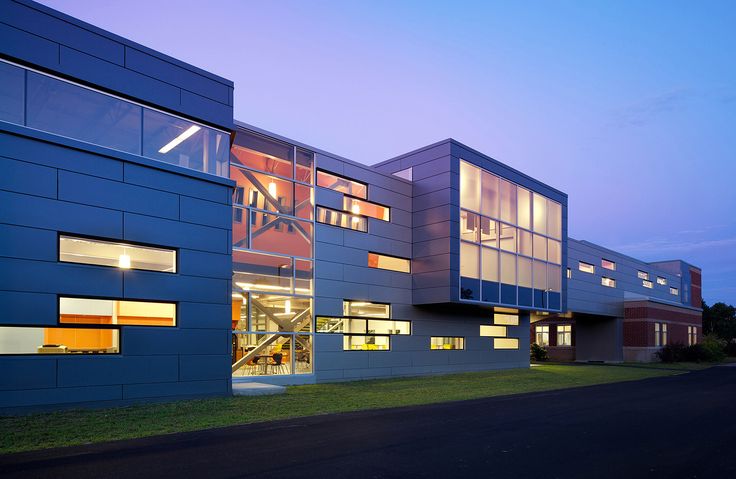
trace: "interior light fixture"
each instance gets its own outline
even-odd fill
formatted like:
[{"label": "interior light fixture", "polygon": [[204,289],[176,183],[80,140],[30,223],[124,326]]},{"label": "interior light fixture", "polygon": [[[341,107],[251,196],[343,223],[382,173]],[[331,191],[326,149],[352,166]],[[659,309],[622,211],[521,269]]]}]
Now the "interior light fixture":
[{"label": "interior light fixture", "polygon": [[271,181],[268,186],[268,191],[271,196],[275,198],[276,198],[277,194],[277,186],[275,182]]},{"label": "interior light fixture", "polygon": [[354,202],[352,205],[351,210],[353,214],[358,215],[360,214],[360,205]]},{"label": "interior light fixture", "polygon": [[284,303],[284,313],[289,314],[291,314],[291,301],[287,299]]},{"label": "interior light fixture", "polygon": [[128,269],[131,267],[131,261],[130,256],[126,254],[123,254],[119,256],[119,260],[118,265],[119,268]]},{"label": "interior light fixture", "polygon": [[159,150],[159,153],[166,154],[181,143],[193,135],[201,129],[201,127],[196,125],[189,126],[190,127],[168,143]]}]

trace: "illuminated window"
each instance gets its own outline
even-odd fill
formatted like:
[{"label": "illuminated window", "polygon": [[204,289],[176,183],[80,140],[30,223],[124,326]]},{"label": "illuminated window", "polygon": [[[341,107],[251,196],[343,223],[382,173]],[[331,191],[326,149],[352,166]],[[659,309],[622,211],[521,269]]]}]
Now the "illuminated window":
[{"label": "illuminated window", "polygon": [[364,183],[342,177],[338,175],[319,170],[317,172],[317,186],[340,192],[357,198],[367,199],[367,185]]},{"label": "illuminated window", "polygon": [[343,302],[343,317],[317,317],[316,324],[317,332],[322,333],[366,334],[371,335],[411,335],[411,321],[394,320],[390,319],[390,305],[386,304],[347,300]]},{"label": "illuminated window", "polygon": [[287,333],[300,332],[308,332],[312,330],[312,298],[255,293],[249,293],[250,306],[249,327],[245,324],[239,325],[250,331],[267,332],[283,332]]},{"label": "illuminated window", "polygon": [[461,210],[460,217],[460,235],[462,240],[469,241],[476,243],[479,242],[479,215],[463,210]]},{"label": "illuminated window", "polygon": [[119,330],[115,328],[65,327],[24,327],[0,326],[0,355],[31,354],[120,354]]},{"label": "illuminated window", "polygon": [[480,331],[479,335],[482,337],[506,337],[507,333],[507,326],[489,325],[480,325]]},{"label": "illuminated window", "polygon": [[595,269],[594,265],[580,261],[578,267],[579,271],[592,274],[595,273]]},{"label": "illuminated window", "polygon": [[430,350],[460,350],[464,349],[464,338],[460,337],[434,337],[434,336],[430,338]]},{"label": "illuminated window", "polygon": [[535,343],[539,345],[544,347],[549,346],[549,326],[547,325],[535,326]]},{"label": "illuminated window", "polygon": [[135,269],[174,273],[176,272],[176,250],[135,245],[126,243],[84,238],[65,235],[59,235],[59,261],[116,267],[123,269]]},{"label": "illuminated window", "polygon": [[256,211],[251,211],[250,233],[251,237],[251,248],[257,250],[306,257],[312,257],[313,223],[284,216]]},{"label": "illuminated window", "polygon": [[517,242],[516,237],[516,233],[517,229],[513,226],[501,223],[500,238],[500,248],[505,251],[514,252],[516,251]]},{"label": "illuminated window", "polygon": [[552,292],[561,292],[562,274],[561,267],[553,264],[547,264],[548,290]]},{"label": "illuminated window", "polygon": [[343,347],[345,351],[386,351],[390,350],[390,336],[366,335],[345,335],[343,339]]},{"label": "illuminated window", "polygon": [[679,295],[679,291],[678,288],[672,287],[670,287],[670,294],[675,295]]},{"label": "illuminated window", "polygon": [[531,259],[523,257],[517,257],[518,270],[517,275],[518,284],[520,287],[531,288],[533,287],[532,279],[533,275],[532,270],[533,270],[532,263],[533,263]]},{"label": "illuminated window", "polygon": [[497,338],[493,338],[493,345],[494,349],[499,350],[515,350],[519,349],[519,340],[516,338],[501,338],[495,337]]},{"label": "illuminated window", "polygon": [[248,248],[248,235],[249,217],[248,210],[244,208],[233,206],[233,215],[232,232],[233,248]]},{"label": "illuminated window", "polygon": [[411,262],[409,259],[390,256],[369,252],[368,255],[368,267],[373,268],[382,269],[405,273],[410,273],[411,267]]},{"label": "illuminated window", "polygon": [[659,277],[659,275],[656,280],[657,284],[666,286],[667,284],[667,279],[663,277]]},{"label": "illuminated window", "polygon": [[82,298],[59,297],[59,324],[90,325],[123,325],[146,326],[165,326],[172,327],[176,325],[176,305],[172,303],[141,301],[113,300]]},{"label": "illuminated window", "polygon": [[547,234],[547,200],[544,196],[534,193],[533,196],[533,228],[535,232],[542,234]]},{"label": "illuminated window", "polygon": [[376,303],[361,301],[357,301],[345,300],[343,303],[343,315],[347,317],[356,317],[385,318],[385,319],[390,318],[390,304]]},{"label": "illuminated window", "polygon": [[602,285],[607,287],[614,288],[616,287],[616,283],[615,279],[610,278],[606,277],[602,277],[601,279],[601,283]]},{"label": "illuminated window", "polygon": [[649,273],[639,270],[637,273],[639,279],[648,280],[649,280]]},{"label": "illuminated window", "polygon": [[667,323],[662,323],[656,322],[654,323],[655,335],[655,347],[666,346],[668,343],[668,327]]},{"label": "illuminated window", "polygon": [[499,325],[518,326],[519,324],[519,319],[518,315],[499,313],[494,313],[493,321],[495,325]]},{"label": "illuminated window", "polygon": [[517,256],[510,253],[500,252],[500,260],[501,273],[500,278],[502,283],[510,285],[516,285],[517,281],[516,270],[516,262]]},{"label": "illuminated window", "polygon": [[484,281],[497,282],[499,281],[499,252],[496,250],[488,248],[482,248],[482,278]]},{"label": "illuminated window", "polygon": [[245,292],[252,291],[279,292],[289,294],[293,292],[293,259],[289,257],[265,254],[246,251],[233,251],[233,290]]},{"label": "illuminated window", "polygon": [[[294,177],[293,167],[294,163],[294,147],[286,143],[257,134],[240,130],[236,134],[234,143],[231,150],[231,163],[241,165],[262,172],[291,179]],[[311,181],[307,178],[301,181]],[[305,173],[301,173],[302,179]]]},{"label": "illuminated window", "polygon": [[616,269],[616,263],[612,261],[605,259],[601,259],[601,267],[605,269],[615,271]]},{"label": "illuminated window", "polygon": [[481,196],[480,183],[480,169],[464,161],[460,161],[460,207],[475,211],[480,211],[480,200]]},{"label": "illuminated window", "polygon": [[518,226],[527,229],[532,229],[532,218],[531,209],[532,199],[531,192],[521,187],[517,187]]},{"label": "illuminated window", "polygon": [[568,324],[569,325],[557,325],[557,346],[572,346],[572,339],[571,330],[572,326]]},{"label": "illuminated window", "polygon": [[531,232],[519,228],[518,233],[518,253],[532,258],[533,254],[532,246],[533,244],[533,236]]},{"label": "illuminated window", "polygon": [[557,264],[561,264],[561,242],[549,239],[547,245],[548,243],[548,261]]},{"label": "illuminated window", "polygon": [[499,182],[500,212],[500,220],[516,224],[517,220],[517,204],[516,185],[501,178]]},{"label": "illuminated window", "polygon": [[494,220],[484,217],[480,217],[480,238],[481,242],[484,246],[488,246],[498,248],[498,222]]},{"label": "illuminated window", "polygon": [[562,236],[562,230],[561,219],[562,217],[560,204],[548,199],[547,202],[547,217],[548,221],[547,228],[547,235],[560,240]]},{"label": "illuminated window", "polygon": [[533,255],[535,259],[543,260],[547,260],[547,239],[543,236],[535,234],[533,237]]},{"label": "illuminated window", "polygon": [[481,196],[480,201],[481,205],[480,210],[482,214],[495,218],[500,218],[499,200],[500,196],[499,185],[499,177],[481,169]]},{"label": "illuminated window", "polygon": [[642,283],[643,287],[650,289],[654,288],[653,287],[653,283],[650,281],[646,280],[642,280]]},{"label": "illuminated window", "polygon": [[697,344],[697,327],[695,326],[688,326],[688,345],[692,345]]},{"label": "illuminated window", "polygon": [[461,276],[475,279],[480,278],[479,250],[479,246],[463,242],[461,242],[460,249],[460,274]]},{"label": "illuminated window", "polygon": [[566,275],[568,279],[571,279],[572,277],[572,272],[571,268],[566,268]]},{"label": "illuminated window", "polygon": [[317,206],[317,221],[326,224],[343,228],[366,232],[367,232],[367,219],[364,217],[334,210],[320,206]]},{"label": "illuminated window", "polygon": [[390,208],[355,198],[345,196],[343,200],[343,209],[355,215],[359,215],[371,217],[383,221],[390,221]]}]

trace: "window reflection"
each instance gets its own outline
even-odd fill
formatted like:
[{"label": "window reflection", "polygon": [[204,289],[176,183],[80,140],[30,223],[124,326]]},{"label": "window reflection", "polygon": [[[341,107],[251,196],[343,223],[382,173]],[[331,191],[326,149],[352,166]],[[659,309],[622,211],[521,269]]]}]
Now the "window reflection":
[{"label": "window reflection", "polygon": [[233,202],[236,204],[289,215],[293,214],[293,182],[232,166],[231,171],[231,179],[236,180]]},{"label": "window reflection", "polygon": [[293,260],[288,257],[272,255],[243,251],[233,251],[233,288],[237,291],[247,292],[252,290],[257,291],[274,291],[286,293],[292,293]]},{"label": "window reflection", "polygon": [[232,231],[233,247],[238,248],[248,248],[248,209],[233,206],[233,222]]},{"label": "window reflection", "polygon": [[364,232],[367,232],[367,220],[364,216],[353,215],[343,212],[319,206],[317,208],[317,221],[321,223],[327,224],[338,227],[351,229]]},{"label": "window reflection", "polygon": [[25,74],[23,69],[8,64],[0,61],[0,120],[18,124],[24,124],[24,118]]},{"label": "window reflection", "polygon": [[313,223],[299,220],[288,217],[255,211],[251,211],[251,249],[311,258],[312,254]]},{"label": "window reflection", "polygon": [[364,199],[367,199],[367,185],[357,181],[342,177],[338,175],[324,171],[317,171],[317,186],[334,190],[352,196]]},{"label": "window reflection", "polygon": [[231,163],[236,164],[274,175],[293,179],[293,153],[294,148],[290,145],[264,136],[242,131],[237,131],[231,153]]}]

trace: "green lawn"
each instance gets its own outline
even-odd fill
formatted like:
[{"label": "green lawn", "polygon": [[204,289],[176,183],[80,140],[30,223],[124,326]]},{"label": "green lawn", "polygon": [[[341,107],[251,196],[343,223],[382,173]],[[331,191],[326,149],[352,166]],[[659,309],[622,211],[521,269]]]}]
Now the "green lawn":
[{"label": "green lawn", "polygon": [[140,437],[311,415],[442,402],[565,388],[678,374],[683,372],[665,369],[622,366],[545,364],[526,369],[457,374],[438,376],[350,382],[289,387],[286,394],[276,396],[238,397],[184,401],[98,410],[79,410],[11,417],[0,417],[0,453],[6,453]]}]

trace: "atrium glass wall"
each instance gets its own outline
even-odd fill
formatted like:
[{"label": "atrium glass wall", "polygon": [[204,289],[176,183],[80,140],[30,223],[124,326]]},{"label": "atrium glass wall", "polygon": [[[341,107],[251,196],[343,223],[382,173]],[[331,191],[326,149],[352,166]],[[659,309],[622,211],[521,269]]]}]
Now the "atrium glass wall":
[{"label": "atrium glass wall", "polygon": [[136,103],[61,79],[0,60],[0,120],[10,122],[54,134],[211,174],[228,177],[229,133],[173,115],[142,106]]},{"label": "atrium glass wall", "polygon": [[313,153],[295,146],[259,134],[238,130],[231,152],[230,177],[235,180],[233,226],[232,359],[233,377],[312,373],[313,355],[313,236],[314,232]]},{"label": "atrium glass wall", "polygon": [[460,299],[466,301],[480,301],[500,304],[559,310],[561,306],[562,262],[562,206],[556,202],[464,161],[460,161],[460,276]]}]

